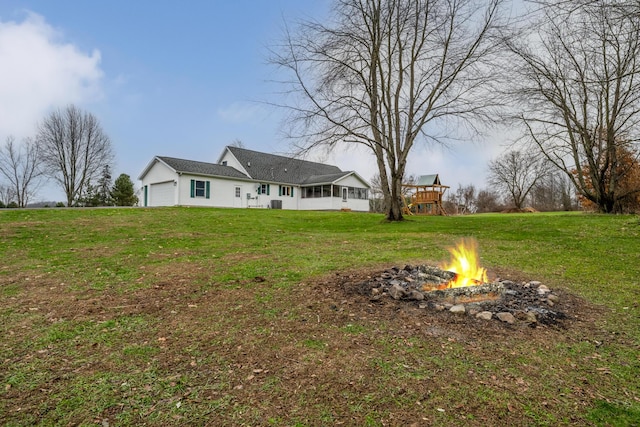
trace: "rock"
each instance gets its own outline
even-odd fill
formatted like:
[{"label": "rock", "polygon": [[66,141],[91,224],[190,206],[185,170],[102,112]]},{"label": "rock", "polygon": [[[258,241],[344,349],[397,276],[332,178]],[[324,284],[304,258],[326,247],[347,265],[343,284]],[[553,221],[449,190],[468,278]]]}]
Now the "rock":
[{"label": "rock", "polygon": [[538,287],[542,284],[541,283],[540,281],[530,281],[529,284],[530,286],[534,287]]},{"label": "rock", "polygon": [[397,280],[398,279],[394,279],[389,281],[389,285],[393,286],[397,286],[401,284],[401,281]]},{"label": "rock", "polygon": [[445,310],[445,306],[441,304],[435,304],[434,308],[435,308],[436,311],[443,311]]},{"label": "rock", "polygon": [[468,312],[470,316],[475,316],[481,311],[478,307],[474,306],[470,306],[468,307],[467,308],[467,312]]},{"label": "rock", "polygon": [[492,312],[488,311],[483,311],[476,314],[475,317],[482,320],[491,320],[493,316]]},{"label": "rock", "polygon": [[547,300],[553,302],[553,303],[557,303],[559,301],[559,297],[557,295],[553,294],[549,294],[547,297]]},{"label": "rock", "polygon": [[421,309],[425,309],[428,308],[428,304],[426,303],[420,303],[418,307]]},{"label": "rock", "polygon": [[526,321],[529,323],[537,323],[537,317],[535,313],[531,311],[526,312],[527,316]]},{"label": "rock", "polygon": [[398,300],[405,296],[405,291],[403,287],[398,282],[397,284],[393,284],[387,291],[392,298],[396,300]]},{"label": "rock", "polygon": [[458,305],[453,305],[449,310],[451,313],[456,314],[464,314],[466,313],[466,309],[464,305],[462,304],[456,304]]},{"label": "rock", "polygon": [[521,310],[518,310],[513,313],[515,318],[519,320],[527,320],[527,314],[526,312]]},{"label": "rock", "polygon": [[412,290],[408,296],[408,299],[417,301],[421,301],[424,300],[425,297],[423,293],[417,290]]},{"label": "rock", "polygon": [[515,323],[515,318],[512,313],[506,312],[501,312],[496,314],[496,317],[501,321],[506,323],[511,324]]},{"label": "rock", "polygon": [[538,295],[544,295],[550,292],[550,289],[545,285],[540,285],[537,287],[537,291]]}]

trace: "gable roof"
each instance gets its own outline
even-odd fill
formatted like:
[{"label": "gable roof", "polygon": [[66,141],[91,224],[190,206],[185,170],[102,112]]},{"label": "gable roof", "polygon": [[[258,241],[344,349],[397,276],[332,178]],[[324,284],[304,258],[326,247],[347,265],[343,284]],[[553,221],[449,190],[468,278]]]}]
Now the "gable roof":
[{"label": "gable roof", "polygon": [[244,168],[250,177],[258,181],[278,182],[301,185],[307,185],[317,183],[329,183],[348,175],[353,172],[343,172],[336,166],[254,151],[237,147],[228,146],[226,148]]},{"label": "gable roof", "polygon": [[142,179],[155,162],[160,161],[177,173],[187,173],[199,175],[225,177],[232,178],[249,179],[246,175],[232,167],[218,164],[203,162],[182,159],[163,156],[155,156],[154,158],[140,175],[139,179]]},{"label": "gable roof", "polygon": [[198,175],[219,177],[252,181],[289,184],[302,186],[330,184],[349,176],[355,176],[369,188],[369,184],[354,171],[342,171],[336,166],[259,152],[236,147],[227,146],[225,150],[231,153],[242,166],[244,170],[240,171],[234,167],[219,163],[224,157],[224,151],[217,163],[202,162],[164,156],[155,156],[138,177],[141,181],[157,161],[163,164],[178,174],[184,173]]}]

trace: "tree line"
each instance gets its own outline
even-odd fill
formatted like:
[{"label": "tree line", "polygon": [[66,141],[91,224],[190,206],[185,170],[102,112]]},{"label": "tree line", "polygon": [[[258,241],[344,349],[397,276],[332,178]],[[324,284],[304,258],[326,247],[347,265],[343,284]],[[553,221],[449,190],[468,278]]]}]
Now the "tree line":
[{"label": "tree line", "polygon": [[[637,178],[640,135],[640,7],[637,0],[594,1],[590,0],[528,1],[526,10],[518,16],[510,15],[511,3],[505,0],[334,0],[327,22],[308,20],[286,28],[282,44],[274,48],[272,62],[289,76],[281,82],[288,97],[281,105],[290,113],[286,120],[289,136],[298,142],[300,151],[322,148],[330,150],[339,145],[363,145],[375,158],[383,207],[388,220],[402,220],[402,186],[408,157],[416,143],[446,144],[476,135],[486,126],[505,125],[520,133],[510,150],[492,166],[496,180],[503,183],[515,206],[536,195],[542,181],[552,176],[565,187],[568,181],[582,204],[607,214],[636,210],[640,184]],[[515,175],[508,169],[521,159],[531,166]],[[538,178],[530,185],[508,179],[528,177],[529,172]]]},{"label": "tree line", "polygon": [[[26,138],[18,144],[13,136],[8,136],[4,144],[0,148],[0,207],[26,207],[45,180],[51,180],[65,193],[67,206],[132,206],[138,202],[133,183],[128,174],[120,174],[112,184],[111,167],[114,157],[111,141],[95,116],[72,105],[53,111],[37,126],[37,134],[35,138]],[[58,206],[65,204],[60,202]]]}]

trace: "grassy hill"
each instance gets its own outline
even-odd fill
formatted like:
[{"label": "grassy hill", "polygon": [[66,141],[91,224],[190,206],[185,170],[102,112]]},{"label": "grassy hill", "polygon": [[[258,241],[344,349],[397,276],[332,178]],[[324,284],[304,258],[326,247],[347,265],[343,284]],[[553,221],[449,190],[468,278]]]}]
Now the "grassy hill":
[{"label": "grassy hill", "polygon": [[[349,425],[640,425],[640,221],[637,216],[606,216],[575,213],[474,215],[461,217],[413,217],[403,223],[386,223],[379,214],[190,208],[0,210],[0,425],[252,425],[292,426]],[[377,271],[407,264],[435,264],[448,259],[447,248],[468,235],[478,239],[482,264],[494,274],[516,280],[538,280],[558,292],[569,319],[561,325],[532,328],[420,309],[415,303],[386,299],[376,303],[357,291],[357,283]]]}]

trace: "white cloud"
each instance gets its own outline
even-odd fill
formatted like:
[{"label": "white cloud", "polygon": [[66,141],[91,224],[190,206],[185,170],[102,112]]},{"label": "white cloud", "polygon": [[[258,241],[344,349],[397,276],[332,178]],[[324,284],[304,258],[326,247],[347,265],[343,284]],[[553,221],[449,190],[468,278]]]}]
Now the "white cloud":
[{"label": "white cloud", "polygon": [[13,134],[17,139],[34,135],[36,123],[44,117],[50,109],[65,106],[70,103],[80,103],[97,99],[101,96],[100,84],[103,73],[100,67],[101,54],[97,49],[87,53],[82,52],[73,44],[62,40],[62,34],[47,23],[42,16],[29,12],[22,22],[0,20],[0,88],[0,137],[3,141],[6,135]]}]

